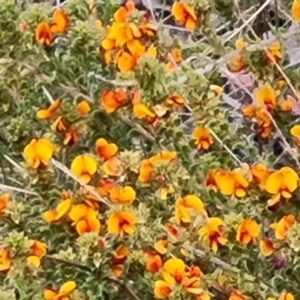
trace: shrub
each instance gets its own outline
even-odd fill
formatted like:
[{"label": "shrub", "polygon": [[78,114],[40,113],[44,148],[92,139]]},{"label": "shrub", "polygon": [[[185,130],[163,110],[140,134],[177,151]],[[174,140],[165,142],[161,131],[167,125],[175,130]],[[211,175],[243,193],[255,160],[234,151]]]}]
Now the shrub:
[{"label": "shrub", "polygon": [[[238,8],[234,1],[211,1],[179,0],[172,3],[171,12],[177,27],[153,20],[153,10],[138,10],[130,0],[122,6],[106,0],[85,1],[71,0],[57,9],[43,4],[17,3],[11,0],[0,0],[0,39],[1,153],[0,238],[0,299],[92,300],[101,299],[165,299],[292,300],[300,297],[299,278],[299,170],[299,73],[286,47],[286,29],[271,28],[277,37],[263,41],[251,21],[256,19],[266,5],[256,11],[250,2]],[[211,16],[217,16],[235,28],[223,38],[211,21]],[[295,22],[300,22],[300,2],[284,3]],[[237,93],[242,91],[243,98],[236,100]]]}]

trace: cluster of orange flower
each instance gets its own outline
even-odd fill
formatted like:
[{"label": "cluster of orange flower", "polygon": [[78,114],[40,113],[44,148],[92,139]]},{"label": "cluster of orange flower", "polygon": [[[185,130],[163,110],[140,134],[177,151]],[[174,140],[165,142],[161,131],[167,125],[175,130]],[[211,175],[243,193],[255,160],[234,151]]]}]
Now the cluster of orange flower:
[{"label": "cluster of orange flower", "polygon": [[156,57],[157,53],[156,47],[154,47],[151,41],[156,39],[156,26],[150,23],[144,15],[140,15],[136,9],[133,1],[128,1],[125,5],[117,10],[114,15],[114,23],[107,28],[107,34],[106,38],[102,40],[101,44],[105,52],[104,57],[107,64],[114,62],[120,71],[128,71],[132,70],[136,67],[138,59],[143,55],[146,54]]},{"label": "cluster of orange flower", "polygon": [[50,46],[52,43],[55,36],[55,35],[64,33],[67,31],[69,24],[69,19],[68,17],[63,10],[59,9],[54,11],[53,16],[53,22],[49,23],[45,22],[41,22],[37,27],[36,30],[35,37],[37,41],[38,42],[46,46]]}]

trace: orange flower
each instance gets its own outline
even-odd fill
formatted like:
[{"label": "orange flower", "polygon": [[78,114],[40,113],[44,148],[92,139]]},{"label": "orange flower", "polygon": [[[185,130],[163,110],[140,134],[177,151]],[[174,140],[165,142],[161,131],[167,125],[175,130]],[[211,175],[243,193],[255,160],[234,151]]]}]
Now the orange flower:
[{"label": "orange flower", "polygon": [[61,101],[59,100],[55,100],[48,108],[39,110],[37,113],[37,118],[42,119],[47,119],[52,118],[59,109],[60,109],[61,105]]},{"label": "orange flower", "polygon": [[124,187],[116,187],[112,188],[109,192],[109,196],[112,201],[116,203],[123,204],[132,204],[132,203],[136,198],[136,194],[135,190],[131,187],[130,186],[126,186]]},{"label": "orange flower", "polygon": [[281,46],[280,42],[276,41],[268,48],[267,55],[268,60],[272,63],[277,62],[278,62],[282,59],[282,55]]},{"label": "orange flower", "polygon": [[289,231],[296,221],[295,220],[295,216],[293,215],[286,215],[288,216],[284,216],[279,222],[271,224],[270,226],[275,232],[275,237],[280,240],[281,240],[285,239]]},{"label": "orange flower", "polygon": [[272,173],[268,178],[266,182],[265,187],[266,191],[274,195],[280,195],[284,198],[291,198],[293,193],[298,187],[299,176],[298,175],[292,168],[288,167],[284,167],[279,170]]},{"label": "orange flower", "polygon": [[109,176],[119,176],[122,174],[123,168],[123,164],[121,160],[116,156],[114,156],[106,160],[102,166],[104,173]]},{"label": "orange flower", "polygon": [[192,265],[189,270],[188,275],[187,273],[188,277],[201,277],[203,274],[202,269],[201,271],[200,267],[193,265]]},{"label": "orange flower", "polygon": [[48,222],[55,222],[61,220],[64,215],[68,212],[71,206],[72,202],[72,200],[70,199],[66,199],[58,204],[55,210],[50,210],[46,212],[43,214],[43,218]]},{"label": "orange flower", "polygon": [[153,180],[155,171],[155,165],[159,164],[160,165],[168,165],[175,161],[177,154],[175,151],[163,151],[148,159],[142,161],[139,174],[138,180],[141,182],[145,183],[150,182]]},{"label": "orange flower", "polygon": [[52,35],[49,24],[45,22],[42,22],[38,24],[38,25],[35,32],[35,38],[37,42],[42,44],[49,47],[52,41]]},{"label": "orange flower", "polygon": [[146,47],[141,41],[134,39],[131,40],[127,42],[127,47],[129,51],[133,56],[137,56],[137,57],[141,56],[146,53]]},{"label": "orange flower", "polygon": [[76,288],[76,282],[72,281],[69,281],[64,284],[61,287],[58,291],[56,290],[48,289],[44,291],[44,299],[47,300],[69,300],[71,299],[70,296],[72,293]]},{"label": "orange flower", "polygon": [[274,126],[272,122],[272,121],[267,113],[264,109],[259,109],[255,111],[255,115],[259,129],[259,133],[262,138],[265,138],[269,137]]},{"label": "orange flower", "polygon": [[61,133],[59,132],[63,132],[67,130],[67,125],[65,123],[63,116],[59,116],[51,126],[51,129],[56,132]]},{"label": "orange flower", "polygon": [[260,241],[260,250],[262,254],[266,257],[267,257],[273,254],[275,250],[274,246],[272,241],[268,239],[264,239]]},{"label": "orange flower", "polygon": [[48,248],[46,244],[41,242],[32,240],[32,244],[30,249],[32,254],[31,256],[27,257],[27,263],[30,263],[38,267],[40,266],[40,262],[41,258],[45,256],[47,252],[47,248]]},{"label": "orange flower", "polygon": [[293,20],[297,22],[300,22],[300,1],[298,0],[294,0],[293,3],[291,12]]},{"label": "orange flower", "polygon": [[185,272],[186,266],[184,262],[180,259],[176,258],[171,258],[164,263],[163,268],[162,274],[165,281],[169,284],[182,283],[185,277]]},{"label": "orange flower", "polygon": [[3,249],[1,250],[0,251],[0,272],[4,272],[9,270],[11,268],[12,264],[10,251],[7,249]]},{"label": "orange flower", "polygon": [[120,7],[115,13],[114,16],[115,21],[118,22],[126,22],[128,15],[134,11],[135,9],[135,5],[134,1],[130,1],[130,0],[125,3],[125,6]]},{"label": "orange flower", "polygon": [[160,299],[168,298],[169,296],[172,292],[172,285],[162,280],[159,280],[155,282],[155,286],[154,291],[155,298]]},{"label": "orange flower", "polygon": [[227,67],[231,73],[237,73],[245,69],[246,65],[245,58],[241,55],[237,55],[237,56],[229,61],[228,60]]},{"label": "orange flower", "polygon": [[183,2],[175,2],[172,7],[172,14],[177,22],[178,22],[182,25],[183,25],[189,30],[194,30],[196,26],[197,20],[197,16],[196,16],[194,8]]},{"label": "orange flower", "polygon": [[208,176],[206,180],[205,185],[209,188],[215,191],[216,193],[217,191],[217,184],[215,180],[216,173],[219,172],[215,169],[211,169],[213,170],[209,170]]},{"label": "orange flower", "polygon": [[76,144],[79,140],[78,134],[76,130],[71,128],[68,128],[70,129],[66,132],[63,142],[64,145],[68,145],[70,146]]},{"label": "orange flower", "polygon": [[224,196],[235,196],[239,198],[242,198],[246,196],[247,189],[249,185],[248,181],[247,180],[244,176],[243,174],[236,170],[232,171],[228,171],[222,170],[216,172],[215,176],[215,180],[218,188]]},{"label": "orange flower", "polygon": [[290,293],[284,292],[279,296],[278,300],[295,300],[295,297]]},{"label": "orange flower", "polygon": [[169,234],[173,236],[171,237],[174,238],[178,239],[180,236],[180,232],[178,228],[178,226],[177,228],[174,224],[170,223],[167,223],[165,226]]},{"label": "orange flower", "polygon": [[294,125],[291,129],[290,131],[291,135],[295,137],[296,139],[296,144],[299,148],[300,146],[300,125]]},{"label": "orange flower", "polygon": [[98,138],[96,142],[96,148],[99,155],[101,157],[105,159],[108,159],[115,155],[117,153],[118,149],[117,145],[113,143],[109,143],[103,138]]},{"label": "orange flower", "polygon": [[92,178],[92,177],[97,171],[97,163],[95,159],[87,154],[76,156],[71,165],[71,171],[81,179],[84,183],[89,183]]},{"label": "orange flower", "polygon": [[150,272],[154,274],[158,272],[159,272],[162,267],[163,264],[162,263],[161,257],[158,255],[154,255],[148,254],[147,264],[146,265],[146,269]]},{"label": "orange flower", "polygon": [[156,119],[157,117],[155,113],[156,112],[151,111],[148,107],[141,103],[138,103],[133,105],[133,111],[135,116],[139,119],[146,119],[149,123],[153,123]]},{"label": "orange flower", "polygon": [[183,106],[184,105],[184,101],[183,97],[180,97],[182,96],[175,94],[173,94],[169,96],[166,101],[167,103],[168,104],[176,106],[174,107],[179,107],[179,108]]},{"label": "orange flower", "polygon": [[10,198],[9,194],[5,193],[6,194],[2,194],[0,197],[0,219],[4,214],[4,212],[9,202],[9,198]]},{"label": "orange flower", "polygon": [[109,180],[101,179],[100,184],[99,192],[101,196],[108,196],[111,189],[112,189],[116,186],[114,182]]},{"label": "orange flower", "polygon": [[177,48],[173,48],[175,49],[172,49],[170,54],[171,56],[170,61],[167,63],[166,68],[168,70],[172,70],[176,69],[178,63],[182,62],[183,58],[182,59],[181,49]]},{"label": "orange flower", "polygon": [[209,148],[213,143],[213,139],[208,129],[204,127],[196,127],[194,131],[193,130],[192,138],[196,140],[195,144],[199,150],[203,149],[204,150],[208,150]]},{"label": "orange flower", "polygon": [[187,224],[191,223],[192,216],[201,213],[205,212],[203,203],[201,199],[194,195],[188,195],[186,196],[178,199],[176,203],[176,209],[175,214],[177,223],[180,224]]},{"label": "orange flower", "polygon": [[235,46],[236,50],[240,51],[245,48],[248,44],[244,39],[240,38],[241,39],[237,39],[235,43]]},{"label": "orange flower", "polygon": [[214,252],[217,252],[219,248],[221,245],[225,245],[227,243],[227,239],[223,237],[224,233],[224,223],[221,219],[216,217],[213,217],[208,220],[208,223],[199,230],[199,234],[201,239],[203,239],[207,242]]},{"label": "orange flower", "polygon": [[72,208],[69,214],[70,219],[73,221],[72,225],[75,226],[77,231],[79,235],[82,235],[89,232],[94,232],[99,233],[101,225],[96,213],[92,208],[87,206],[83,204],[78,204]]},{"label": "orange flower", "polygon": [[293,101],[290,99],[286,99],[284,100],[279,104],[280,108],[281,111],[286,112],[291,112],[293,109]]},{"label": "orange flower", "polygon": [[248,298],[239,291],[237,290],[233,290],[235,291],[232,291],[228,300],[247,300]]},{"label": "orange flower", "polygon": [[167,249],[170,244],[171,243],[167,240],[159,240],[155,243],[154,248],[158,253],[159,253],[163,255],[167,253]]},{"label": "orange flower", "polygon": [[88,115],[91,110],[91,108],[88,102],[84,100],[82,101],[81,102],[77,104],[77,109],[82,116],[84,116]]},{"label": "orange flower", "polygon": [[274,109],[276,105],[276,97],[275,90],[271,87],[267,85],[266,86],[262,86],[256,93],[256,100],[258,105],[261,106],[266,106],[266,108],[270,111],[274,110]]},{"label": "orange flower", "polygon": [[244,244],[244,245],[248,245],[254,243],[258,237],[260,232],[260,226],[253,220],[249,219],[245,219],[241,224],[239,224],[237,231],[236,240]]},{"label": "orange flower", "polygon": [[112,263],[116,265],[122,264],[126,261],[130,254],[130,252],[128,248],[122,244],[120,244],[115,251],[115,253],[113,257],[112,258]]},{"label": "orange flower", "polygon": [[253,181],[257,184],[258,184],[261,189],[264,189],[266,181],[270,174],[266,165],[262,164],[255,164],[251,169],[251,175],[252,173]]},{"label": "orange flower", "polygon": [[39,257],[43,257],[45,256],[47,252],[47,248],[48,248],[46,244],[41,242],[37,240],[31,240],[32,244],[30,248],[33,254]]},{"label": "orange flower", "polygon": [[150,38],[154,37],[155,36],[157,32],[157,28],[154,24],[146,23],[145,24],[141,24],[139,28],[143,35],[144,36]]},{"label": "orange flower", "polygon": [[244,116],[250,118],[254,118],[256,113],[256,107],[253,105],[247,105],[242,108],[242,112]]},{"label": "orange flower", "polygon": [[104,110],[108,113],[112,113],[119,109],[122,106],[126,99],[127,98],[126,91],[120,89],[115,91],[109,90],[104,91],[103,95],[102,96],[102,104],[104,108]]},{"label": "orange flower", "polygon": [[114,234],[119,234],[122,236],[125,234],[133,234],[135,230],[135,225],[137,222],[137,217],[133,214],[129,212],[124,211],[120,211],[112,214],[109,218],[107,224],[107,228],[109,233]]},{"label": "orange flower", "polygon": [[64,11],[60,9],[56,9],[53,14],[53,18],[54,22],[51,24],[50,28],[52,33],[56,34],[57,33],[65,33],[67,30],[69,22],[69,18],[68,17]]},{"label": "orange flower", "polygon": [[29,165],[30,165],[34,168],[38,168],[41,167],[48,165],[53,155],[55,149],[52,143],[49,141],[45,139],[32,139],[30,143],[24,148],[24,155],[25,159]]},{"label": "orange flower", "polygon": [[137,64],[137,60],[136,57],[128,53],[123,50],[121,50],[117,53],[116,57],[116,61],[118,69],[122,72],[126,72],[134,70]]}]

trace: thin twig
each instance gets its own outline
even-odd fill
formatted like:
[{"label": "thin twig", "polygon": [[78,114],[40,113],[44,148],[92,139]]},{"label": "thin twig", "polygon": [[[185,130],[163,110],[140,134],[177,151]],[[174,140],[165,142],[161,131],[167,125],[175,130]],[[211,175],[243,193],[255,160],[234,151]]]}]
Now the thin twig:
[{"label": "thin twig", "polygon": [[7,185],[3,184],[0,184],[0,190],[2,190],[6,192],[9,191],[22,192],[20,193],[28,194],[32,195],[39,196],[39,194],[33,191],[23,189]]},{"label": "thin twig", "polygon": [[220,144],[230,155],[240,166],[243,166],[243,162],[227,147],[214,131],[210,128],[209,129],[209,130],[212,135]]},{"label": "thin twig", "polygon": [[108,199],[105,198],[100,196],[98,193],[89,186],[87,185],[70,170],[64,165],[58,161],[54,159],[52,159],[52,162],[54,166],[55,166],[66,174],[81,185],[82,186],[92,195],[100,202],[101,202],[109,206],[111,205]]}]

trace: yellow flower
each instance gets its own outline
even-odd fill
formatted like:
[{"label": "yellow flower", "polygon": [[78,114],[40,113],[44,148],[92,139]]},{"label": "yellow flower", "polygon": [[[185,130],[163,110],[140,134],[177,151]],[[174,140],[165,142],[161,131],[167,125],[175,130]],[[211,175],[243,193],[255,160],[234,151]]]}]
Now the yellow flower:
[{"label": "yellow flower", "polygon": [[260,228],[258,224],[253,220],[249,219],[245,219],[241,224],[239,224],[237,231],[236,239],[240,242],[244,244],[244,245],[248,245],[254,242],[255,242],[258,237],[260,232]]},{"label": "yellow flower", "polygon": [[208,129],[204,127],[196,127],[192,135],[192,138],[196,140],[195,144],[199,150],[204,149],[202,150],[207,150],[213,143],[213,139]]},{"label": "yellow flower", "polygon": [[96,142],[96,149],[100,157],[105,158],[103,159],[108,159],[112,157],[118,152],[118,148],[116,144],[112,143],[108,143],[104,138],[98,138]]},{"label": "yellow flower", "polygon": [[69,214],[70,219],[73,221],[73,226],[76,226],[76,229],[79,235],[82,235],[89,232],[97,232],[97,234],[100,230],[100,222],[95,211],[90,207],[87,206],[83,204],[78,204],[72,208]]},{"label": "yellow flower", "polygon": [[298,187],[299,176],[298,175],[292,168],[288,167],[284,167],[279,170],[272,173],[268,178],[265,185],[266,191],[274,195],[279,195],[279,194],[284,198],[291,198],[293,193]]},{"label": "yellow flower", "polygon": [[48,222],[56,222],[60,220],[66,214],[70,208],[72,203],[72,200],[70,199],[66,199],[58,204],[55,210],[51,210],[47,211],[43,214],[43,218]]},{"label": "yellow flower", "polygon": [[122,236],[125,234],[133,234],[135,230],[135,225],[137,222],[137,217],[133,214],[129,212],[124,211],[120,211],[112,214],[109,218],[107,224],[107,228],[109,233],[114,234],[119,234]]},{"label": "yellow flower", "polygon": [[172,292],[172,285],[162,280],[159,280],[155,282],[154,292],[155,298],[160,299],[164,299],[169,297],[169,296]]},{"label": "yellow flower", "polygon": [[84,116],[88,115],[91,110],[91,108],[88,102],[84,100],[82,101],[81,102],[77,104],[77,109],[82,116]]},{"label": "yellow flower", "polygon": [[44,299],[47,300],[71,300],[70,296],[72,293],[76,288],[76,282],[72,281],[69,281],[64,284],[63,284],[59,290],[53,290],[48,289],[44,291]]},{"label": "yellow flower", "polygon": [[136,198],[136,194],[135,190],[131,187],[130,186],[126,186],[124,187],[114,187],[109,190],[109,196],[112,201],[116,203],[123,204],[131,204]]},{"label": "yellow flower", "polygon": [[258,105],[261,106],[266,106],[266,108],[270,111],[271,111],[275,108],[276,104],[276,97],[275,90],[271,87],[267,85],[266,86],[262,86],[256,93],[256,100]]},{"label": "yellow flower", "polygon": [[275,248],[272,241],[268,239],[264,239],[260,241],[260,250],[262,254],[266,257],[267,257],[273,254],[275,250]]},{"label": "yellow flower", "polygon": [[267,53],[267,57],[271,63],[277,62],[281,60],[282,58],[281,46],[280,42],[276,41],[269,47]]},{"label": "yellow flower", "polygon": [[191,221],[192,215],[198,214],[204,212],[204,207],[203,203],[200,198],[194,195],[188,195],[186,196],[178,199],[176,203],[176,209],[175,213],[176,217],[176,220],[178,224],[189,224]]},{"label": "yellow flower", "polygon": [[51,32],[55,34],[58,33],[65,33],[67,30],[69,23],[69,19],[65,12],[63,10],[59,9],[58,9],[54,11],[53,16],[53,22],[50,27]]},{"label": "yellow flower", "polygon": [[76,157],[73,161],[71,165],[71,171],[81,179],[84,183],[89,183],[92,178],[92,177],[97,171],[97,164],[95,159],[91,156],[87,154],[83,154],[85,155],[80,155]]},{"label": "yellow flower", "polygon": [[270,174],[270,173],[266,165],[262,164],[256,164],[251,168],[251,172],[253,179],[254,182],[259,185],[259,186],[262,190],[265,186],[265,184]]},{"label": "yellow flower", "polygon": [[185,272],[186,266],[184,262],[180,259],[176,258],[171,258],[165,262],[163,266],[163,270],[162,274],[165,281],[169,284],[182,283],[185,277]]},{"label": "yellow flower", "polygon": [[270,226],[275,232],[275,237],[280,240],[281,240],[285,239],[290,229],[294,224],[296,222],[295,220],[295,216],[293,215],[286,215],[288,216],[284,216],[279,222],[271,224]]},{"label": "yellow flower", "polygon": [[240,172],[236,170],[232,171],[220,170],[215,173],[215,177],[214,178],[217,186],[223,195],[230,196],[235,196],[239,198],[244,198],[246,195],[249,184],[247,180],[244,175]]},{"label": "yellow flower", "polygon": [[49,141],[45,139],[32,139],[30,143],[24,148],[24,157],[28,164],[35,168],[43,167],[48,165],[53,155],[55,149],[52,143]]},{"label": "yellow flower", "polygon": [[292,17],[294,21],[299,22],[300,22],[300,1],[298,0],[294,0],[292,7]]},{"label": "yellow flower", "polygon": [[194,30],[196,26],[197,22],[197,16],[196,16],[194,8],[183,2],[179,2],[175,1],[172,7],[172,14],[177,22],[178,22],[183,25],[189,30]]},{"label": "yellow flower", "polygon": [[52,118],[59,109],[60,109],[61,105],[61,101],[59,100],[55,100],[48,108],[42,109],[37,112],[37,118],[42,119],[47,119]]},{"label": "yellow flower", "polygon": [[221,219],[216,217],[213,217],[209,219],[207,224],[202,227],[199,231],[199,235],[202,240],[203,238],[205,242],[207,242],[214,252],[217,252],[220,246],[224,245],[228,242],[226,238],[224,238],[224,223]]},{"label": "yellow flower", "polygon": [[10,251],[7,249],[3,249],[1,250],[0,251],[0,272],[5,271],[11,270],[10,269],[12,265],[11,256],[11,255]]},{"label": "yellow flower", "polygon": [[41,258],[45,256],[47,252],[47,248],[48,248],[46,244],[39,241],[37,241],[31,240],[32,244],[30,248],[32,256],[27,257],[27,263],[29,263],[34,265],[37,267],[39,267]]},{"label": "yellow flower", "polygon": [[150,182],[154,179],[155,171],[155,166],[158,165],[168,165],[175,161],[177,154],[175,151],[163,151],[147,159],[143,160],[141,164],[138,180],[139,181],[145,183]]},{"label": "yellow flower", "polygon": [[295,300],[295,297],[290,293],[284,292],[279,296],[278,300]]}]

